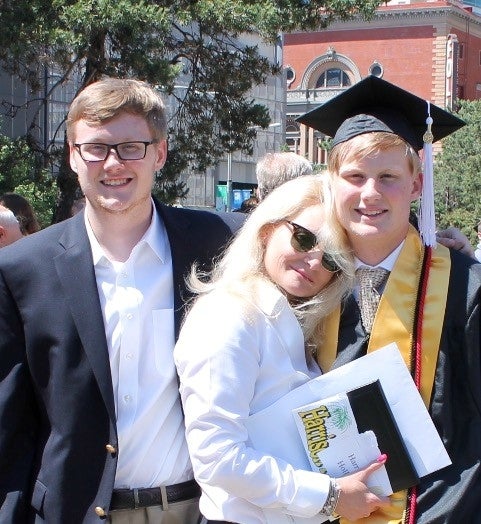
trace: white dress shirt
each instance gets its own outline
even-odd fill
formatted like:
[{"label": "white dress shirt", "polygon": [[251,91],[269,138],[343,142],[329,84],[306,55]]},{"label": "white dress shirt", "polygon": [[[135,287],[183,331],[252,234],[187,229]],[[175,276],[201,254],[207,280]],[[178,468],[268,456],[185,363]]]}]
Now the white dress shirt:
[{"label": "white dress shirt", "polygon": [[[261,298],[255,306],[237,296],[221,290],[214,291],[198,300],[186,319],[174,351],[174,356],[181,383],[181,394],[184,405],[187,439],[196,478],[203,491],[200,502],[201,513],[207,518],[231,521],[246,524],[259,524],[265,522],[263,508],[276,508],[280,515],[311,517],[320,512],[326,499],[329,486],[328,477],[311,471],[296,470],[285,462],[250,447],[244,420],[250,415],[268,406],[293,389],[321,373],[316,363],[310,370],[306,363],[303,335],[298,322],[284,297],[274,285],[263,285]],[[272,438],[277,438],[273,427]]]},{"label": "white dress shirt", "polygon": [[172,260],[166,232],[154,207],[151,225],[124,263],[110,261],[104,253],[86,218],[86,225],[92,251],[97,284],[104,321],[110,364],[117,420],[118,444],[118,462],[114,488],[136,488],[175,484],[193,478],[184,432],[183,418],[179,400],[177,379],[173,359],[173,350],[175,342],[174,325]]}]

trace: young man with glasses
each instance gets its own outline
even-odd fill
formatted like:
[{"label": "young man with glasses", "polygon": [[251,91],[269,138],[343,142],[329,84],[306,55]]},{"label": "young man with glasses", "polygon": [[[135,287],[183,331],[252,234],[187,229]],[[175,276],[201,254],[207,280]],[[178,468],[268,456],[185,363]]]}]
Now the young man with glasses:
[{"label": "young man with glasses", "polygon": [[[184,435],[183,419],[172,352],[180,325],[184,303],[188,295],[183,279],[194,261],[206,268],[232,234],[231,227],[215,213],[188,210],[164,206],[151,197],[155,172],[162,168],[167,157],[167,128],[164,103],[153,88],[136,80],[105,79],[86,87],[71,104],[67,125],[71,168],[76,172],[86,200],[85,211],[62,223],[50,227],[3,251],[0,257],[0,409],[3,429],[0,433],[0,522],[96,523],[101,522],[123,523],[190,524],[199,522],[198,502],[199,490],[194,481]],[[234,227],[237,215],[228,215]]]}]

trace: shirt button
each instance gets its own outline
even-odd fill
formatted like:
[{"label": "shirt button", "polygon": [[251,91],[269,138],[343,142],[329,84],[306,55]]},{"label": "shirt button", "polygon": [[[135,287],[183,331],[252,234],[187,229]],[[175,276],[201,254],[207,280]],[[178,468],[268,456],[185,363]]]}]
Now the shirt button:
[{"label": "shirt button", "polygon": [[106,512],[105,511],[102,507],[97,506],[96,508],[95,506],[95,513],[100,517],[104,517],[106,516]]},{"label": "shirt button", "polygon": [[133,317],[134,316],[130,313],[126,315],[127,319],[131,320]]},{"label": "shirt button", "polygon": [[126,359],[131,360],[133,358],[133,354],[131,353],[127,353],[126,355]]},{"label": "shirt button", "polygon": [[133,398],[129,395],[125,395],[124,397],[124,401],[127,403],[129,403],[132,399]]}]

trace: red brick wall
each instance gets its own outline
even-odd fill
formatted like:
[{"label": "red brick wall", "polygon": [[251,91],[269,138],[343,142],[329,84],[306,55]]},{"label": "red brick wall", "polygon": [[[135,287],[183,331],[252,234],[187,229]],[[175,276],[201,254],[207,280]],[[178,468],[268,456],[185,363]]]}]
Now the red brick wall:
[{"label": "red brick wall", "polygon": [[481,98],[481,91],[476,91],[476,84],[481,84],[481,67],[480,62],[481,42],[481,38],[475,36],[469,33],[457,31],[458,41],[464,44],[464,57],[459,60],[458,70],[459,84],[464,86],[464,98],[472,100]]},{"label": "red brick wall", "polygon": [[[331,45],[339,55],[343,55],[352,61],[357,67],[362,78],[369,74],[369,66],[375,61],[379,62],[384,70],[383,78],[436,103],[444,103],[438,97],[444,88],[439,86],[436,93],[434,68],[436,64],[443,72],[445,65],[445,56],[439,56],[440,51],[444,52],[444,45],[438,46],[438,57],[435,44],[436,28],[432,25],[350,30],[330,30],[308,33],[296,33],[285,35],[284,64],[292,67],[296,73],[295,81],[291,84],[290,89],[298,88],[306,68],[317,58],[325,54]],[[481,98],[481,91],[476,91],[476,85],[481,83],[481,37],[475,36],[466,21],[466,31],[451,27],[443,28],[442,38],[451,33],[457,35],[459,43],[464,43],[464,58],[459,61],[459,74],[458,83],[464,87],[464,98],[471,99]]]},{"label": "red brick wall", "polygon": [[325,54],[329,46],[333,47],[337,53],[346,56],[356,65],[362,78],[369,74],[369,67],[374,61],[378,61],[384,69],[384,74],[383,78],[410,90],[419,96],[428,99],[432,97],[432,87],[433,51],[434,28],[430,26],[404,27],[388,29],[353,30],[328,31],[311,33],[296,33],[285,36],[284,59],[284,64],[292,67],[296,72],[296,78],[290,89],[297,88],[308,65],[318,57]]}]

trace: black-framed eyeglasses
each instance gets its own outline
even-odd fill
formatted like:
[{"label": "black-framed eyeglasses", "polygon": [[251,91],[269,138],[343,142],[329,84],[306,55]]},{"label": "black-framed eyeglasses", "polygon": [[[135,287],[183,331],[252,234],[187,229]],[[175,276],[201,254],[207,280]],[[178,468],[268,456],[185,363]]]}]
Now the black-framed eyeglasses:
[{"label": "black-framed eyeglasses", "polygon": [[92,143],[77,143],[73,145],[78,151],[83,160],[89,162],[98,162],[105,161],[108,157],[111,151],[115,151],[115,152],[120,160],[140,160],[145,158],[147,149],[148,146],[158,142],[157,140],[152,140],[150,141],[137,141],[125,142],[114,144]]},{"label": "black-framed eyeglasses", "polygon": [[[284,221],[292,227],[291,246],[298,252],[308,252],[314,249],[318,244],[318,238],[312,231],[294,222],[287,220]],[[324,252],[321,261],[323,268],[330,272],[338,272],[340,268],[330,255]]]}]

